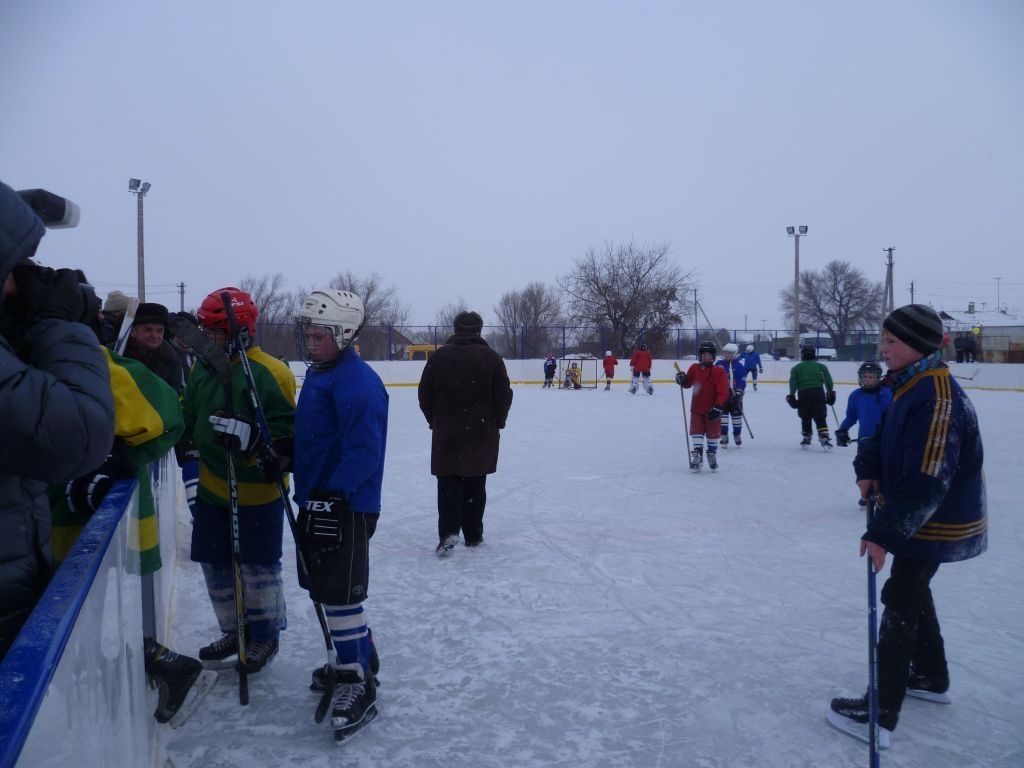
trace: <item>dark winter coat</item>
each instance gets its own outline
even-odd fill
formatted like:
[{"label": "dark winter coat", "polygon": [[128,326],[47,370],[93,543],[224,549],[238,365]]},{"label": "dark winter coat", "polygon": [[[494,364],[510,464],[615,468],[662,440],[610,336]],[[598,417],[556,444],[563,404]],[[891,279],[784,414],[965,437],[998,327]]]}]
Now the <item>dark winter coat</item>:
[{"label": "dark winter coat", "polygon": [[933,562],[952,562],[975,557],[987,548],[987,507],[983,465],[983,449],[976,415],[970,400],[938,357],[924,360],[900,380],[892,405],[884,412],[879,429],[867,442],[854,461],[857,479],[878,480],[880,488],[876,514],[863,538],[878,544],[895,555]]},{"label": "dark winter coat", "polygon": [[477,334],[455,334],[429,358],[424,368],[418,388],[419,405],[432,431],[431,474],[438,476],[477,476],[496,472],[499,445],[499,430],[504,428],[513,396],[503,359]]},{"label": "dark winter coat", "polygon": [[[0,334],[0,656],[7,650],[48,581],[51,568],[50,517],[47,493],[48,483],[65,483],[103,464],[113,442],[114,407],[107,364],[93,332],[83,325],[50,318],[37,323],[29,329],[30,346],[19,359],[5,337]],[[18,262],[31,256],[43,232],[41,221],[8,186],[0,184],[0,285]]]},{"label": "dark winter coat", "polygon": [[189,370],[182,356],[174,346],[165,340],[161,344],[156,350],[150,351],[140,349],[130,338],[123,356],[140,362],[171,386],[177,393],[181,393],[187,380]]}]

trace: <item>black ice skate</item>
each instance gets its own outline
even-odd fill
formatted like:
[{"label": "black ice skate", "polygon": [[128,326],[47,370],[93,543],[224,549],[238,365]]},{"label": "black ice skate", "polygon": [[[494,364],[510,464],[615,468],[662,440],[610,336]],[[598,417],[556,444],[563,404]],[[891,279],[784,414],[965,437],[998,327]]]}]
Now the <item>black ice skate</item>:
[{"label": "black ice skate", "polygon": [[610,381],[606,383],[605,391],[609,391],[611,387],[610,385]]},{"label": "black ice skate", "polygon": [[246,667],[247,673],[251,674],[259,672],[275,657],[279,649],[279,644],[277,639],[262,643],[254,643],[246,645]]},{"label": "black ice skate", "polygon": [[741,447],[742,443],[742,437],[740,433],[738,433],[734,435],[734,441],[735,445],[737,448]]},{"label": "black ice skate", "polygon": [[438,557],[447,557],[457,545],[459,541],[459,538],[457,534],[451,534],[443,539],[436,547],[435,552]]},{"label": "black ice skate", "polygon": [[238,650],[237,634],[232,632],[223,633],[221,638],[201,648],[199,652],[199,659],[207,669],[228,669],[234,665]]},{"label": "black ice skate", "polygon": [[821,446],[826,452],[830,452],[832,450],[833,446],[827,433],[819,435],[819,441]]},{"label": "black ice skate", "polygon": [[148,642],[146,648],[146,669],[151,687],[158,690],[158,704],[153,716],[160,723],[176,728],[183,724],[191,715],[205,696],[216,684],[218,676],[215,672],[203,669],[202,664],[195,659],[178,654],[155,642]]},{"label": "black ice skate", "polygon": [[931,677],[916,672],[912,667],[907,684],[907,695],[919,699],[945,705],[951,704],[952,700],[947,693],[949,686],[948,677]]},{"label": "black ice skate", "polygon": [[[836,698],[831,700],[830,710],[826,715],[828,722],[840,731],[869,744],[869,707],[866,695],[859,698]],[[887,749],[890,745],[890,736],[898,721],[898,713],[889,710],[881,709],[879,713],[878,748]]]},{"label": "black ice skate", "polygon": [[376,687],[372,678],[368,680],[364,679],[364,672],[360,664],[341,665],[337,670],[337,682],[334,689],[330,722],[336,741],[346,740],[372,721],[377,716]]},{"label": "black ice skate", "polygon": [[717,458],[717,451],[713,450],[709,450],[707,454],[708,468],[713,472],[717,472],[718,465]]},{"label": "black ice skate", "polygon": [[807,449],[811,444],[811,435],[805,433],[802,438],[800,445],[802,448]]},{"label": "black ice skate", "polygon": [[[328,674],[327,665],[325,664],[313,670],[311,679],[310,690],[316,692],[322,692],[325,690]],[[374,678],[374,682],[375,686],[379,687],[379,682],[380,660],[374,643],[372,637],[372,631],[368,630],[370,638],[370,644],[371,648],[369,664],[371,673]]]},{"label": "black ice skate", "polygon": [[700,472],[703,460],[703,453],[702,448],[698,447],[692,450],[690,454],[690,461],[689,466],[692,472]]}]

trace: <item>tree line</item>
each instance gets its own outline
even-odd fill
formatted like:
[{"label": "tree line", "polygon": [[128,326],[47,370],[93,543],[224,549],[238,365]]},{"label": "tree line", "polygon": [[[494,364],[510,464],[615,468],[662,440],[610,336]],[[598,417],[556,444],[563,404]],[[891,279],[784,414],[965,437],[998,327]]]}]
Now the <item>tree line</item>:
[{"label": "tree line", "polygon": [[[654,350],[675,344],[674,329],[691,324],[695,310],[693,292],[698,285],[694,270],[685,270],[675,261],[669,242],[641,243],[631,240],[625,243],[606,242],[601,247],[589,247],[554,284],[535,281],[504,293],[492,309],[494,322],[485,317],[485,337],[504,356],[541,357],[567,342],[577,351],[602,356],[604,347],[624,356],[641,340]],[[821,269],[800,272],[800,329],[827,331],[841,346],[854,331],[878,328],[884,288],[847,262],[834,260]],[[327,281],[329,287],[353,292],[363,300],[366,312],[365,328],[360,340],[364,356],[386,359],[399,334],[403,343],[442,343],[451,331],[454,316],[471,307],[460,295],[439,308],[431,325],[409,326],[410,307],[402,301],[398,289],[374,271],[364,277],[345,270]],[[289,288],[283,272],[260,276],[248,275],[238,285],[251,294],[261,311],[264,346],[286,356],[294,347],[296,310],[314,287]],[[781,289],[779,307],[789,326],[793,325],[792,287]]]}]

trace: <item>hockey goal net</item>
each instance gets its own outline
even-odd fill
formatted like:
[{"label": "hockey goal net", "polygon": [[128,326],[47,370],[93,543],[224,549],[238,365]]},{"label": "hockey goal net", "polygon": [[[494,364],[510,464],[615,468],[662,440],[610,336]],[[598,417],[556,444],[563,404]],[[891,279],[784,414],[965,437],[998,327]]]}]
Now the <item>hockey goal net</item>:
[{"label": "hockey goal net", "polygon": [[600,360],[593,358],[578,358],[568,357],[559,359],[559,365],[557,381],[559,389],[597,389],[603,373]]}]

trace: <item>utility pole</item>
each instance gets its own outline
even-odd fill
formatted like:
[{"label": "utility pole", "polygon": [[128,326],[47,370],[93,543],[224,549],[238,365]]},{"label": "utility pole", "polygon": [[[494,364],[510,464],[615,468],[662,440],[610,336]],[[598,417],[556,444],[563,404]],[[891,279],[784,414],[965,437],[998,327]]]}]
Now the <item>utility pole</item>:
[{"label": "utility pole", "polygon": [[799,247],[800,237],[808,234],[808,226],[802,225],[798,228],[790,226],[786,228],[787,234],[795,239],[794,264],[793,314],[794,326],[794,353],[793,358],[798,360],[800,345],[800,311],[799,288],[800,275],[799,264]]},{"label": "utility pole", "polygon": [[697,289],[694,287],[694,308],[695,330],[695,349],[694,353],[697,357],[699,362],[699,345],[700,341],[699,336],[699,321],[698,317],[699,307],[697,296]]},{"label": "utility pole", "polygon": [[185,311],[184,302],[184,294],[186,286],[184,282],[180,282],[178,285],[180,301],[180,311],[183,312]]},{"label": "utility pole", "polygon": [[[887,254],[887,262],[885,283],[883,291],[883,303],[881,315],[882,322],[894,308],[893,281],[893,265],[894,267],[893,255],[894,247],[889,247],[881,249]],[[882,340],[881,328],[880,327],[876,349],[876,357],[880,357],[880,351]]]},{"label": "utility pole", "polygon": [[1001,311],[1001,306],[1000,285],[1001,277],[995,277],[997,284],[997,300],[996,311],[999,312]]},{"label": "utility pole", "polygon": [[910,286],[911,304],[915,303],[914,296],[914,281],[911,281]]}]

